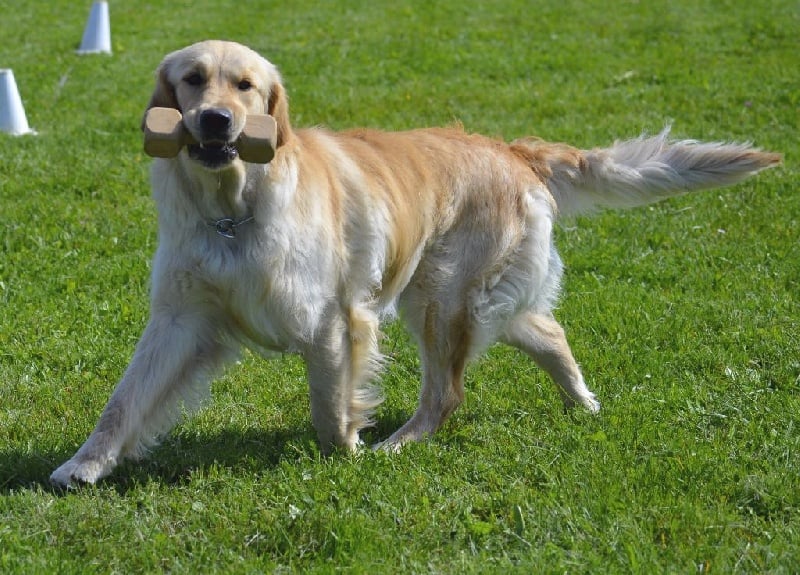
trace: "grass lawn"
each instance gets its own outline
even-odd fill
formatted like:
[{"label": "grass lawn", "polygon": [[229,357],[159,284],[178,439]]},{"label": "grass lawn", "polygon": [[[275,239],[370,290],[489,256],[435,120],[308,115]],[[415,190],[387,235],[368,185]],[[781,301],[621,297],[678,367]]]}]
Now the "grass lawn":
[{"label": "grass lawn", "polygon": [[[795,0],[677,0],[670,2],[424,0],[356,2],[223,0],[110,2],[114,55],[76,56],[91,2],[2,3],[0,66],[13,69],[35,137],[0,136],[0,573],[262,573],[564,573],[796,573],[800,562],[800,198],[797,192],[800,116],[800,7]],[[143,464],[123,466],[100,485],[61,495],[48,488],[47,477],[84,441],[127,363],[147,317],[149,260],[155,250],[156,226],[139,123],[153,85],[153,70],[166,52],[211,36],[242,41],[267,56],[283,70],[296,125],[367,126],[398,129],[462,121],[467,129],[509,138],[532,134],[589,148],[672,124],[675,137],[745,140],[785,154],[785,166],[734,188],[687,197],[643,209],[563,222],[556,234],[567,267],[564,296],[558,311],[589,384],[605,407],[599,416],[563,412],[554,385],[514,350],[497,346],[467,372],[467,402],[436,437],[392,455],[370,452],[321,458],[311,425],[303,364],[291,355],[269,362],[248,353],[217,382],[206,408],[179,426]],[[387,399],[366,439],[382,440],[412,413],[418,392],[418,362],[401,326],[388,325],[384,344],[391,361],[383,379]]]}]

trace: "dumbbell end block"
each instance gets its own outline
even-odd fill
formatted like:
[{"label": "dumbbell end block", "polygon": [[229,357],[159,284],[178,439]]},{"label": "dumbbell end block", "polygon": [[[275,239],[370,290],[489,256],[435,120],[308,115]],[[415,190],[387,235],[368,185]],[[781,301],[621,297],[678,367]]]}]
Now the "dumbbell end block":
[{"label": "dumbbell end block", "polygon": [[240,135],[236,145],[242,160],[246,162],[266,164],[273,159],[275,152],[275,145],[277,137],[277,128],[275,119],[268,115],[254,115],[247,115],[245,127]]},{"label": "dumbbell end block", "polygon": [[146,114],[143,128],[144,134],[144,149],[147,154],[152,157],[171,158],[177,156],[185,142],[186,131],[182,121],[182,115],[177,109],[171,108],[153,107],[148,110]]}]

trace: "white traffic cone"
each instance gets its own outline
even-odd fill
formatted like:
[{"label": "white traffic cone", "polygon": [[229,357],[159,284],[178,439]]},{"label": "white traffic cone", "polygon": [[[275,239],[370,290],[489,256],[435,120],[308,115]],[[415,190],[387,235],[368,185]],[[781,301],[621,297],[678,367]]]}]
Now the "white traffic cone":
[{"label": "white traffic cone", "polygon": [[111,38],[108,2],[104,1],[95,1],[92,6],[87,24],[85,28],[80,47],[77,52],[78,54],[111,53]]},{"label": "white traffic cone", "polygon": [[24,109],[16,83],[11,69],[0,69],[0,131],[15,135],[36,133],[29,127]]}]

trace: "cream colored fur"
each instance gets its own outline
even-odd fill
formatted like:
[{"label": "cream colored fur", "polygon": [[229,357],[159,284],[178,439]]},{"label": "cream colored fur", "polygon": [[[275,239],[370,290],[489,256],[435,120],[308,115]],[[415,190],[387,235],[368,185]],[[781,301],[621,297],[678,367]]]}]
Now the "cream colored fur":
[{"label": "cream colored fur", "polygon": [[[52,474],[54,484],[93,483],[110,472],[123,457],[136,457],[172,427],[182,410],[205,396],[210,381],[244,345],[257,349],[301,353],[308,367],[312,420],[324,451],[336,446],[353,449],[359,444],[359,430],[368,424],[381,396],[372,385],[380,370],[379,320],[398,309],[418,344],[423,367],[420,403],[412,418],[382,444],[389,449],[434,433],[464,399],[463,376],[468,360],[500,340],[528,353],[559,385],[565,402],[598,411],[599,404],[587,387],[562,331],[551,312],[558,295],[562,265],[551,238],[556,215],[600,208],[635,206],[699,188],[730,184],[780,161],[779,157],[741,145],[669,142],[666,133],[587,152],[530,138],[509,144],[453,128],[387,133],[364,129],[338,133],[319,128],[298,130],[291,128],[287,100],[277,68],[254,52],[236,43],[209,41],[169,54],[161,65],[150,106],[172,106],[182,111],[186,126],[200,143],[220,140],[204,132],[203,111],[225,109],[233,117],[225,138],[234,142],[248,113],[270,113],[278,123],[278,144],[274,160],[267,165],[247,164],[237,159],[210,166],[205,150],[182,151],[177,158],[153,160],[152,190],[159,214],[159,243],[153,266],[151,317],[127,370],[113,393],[94,431],[75,455]],[[242,222],[232,240],[219,235],[209,223],[227,217]]]}]

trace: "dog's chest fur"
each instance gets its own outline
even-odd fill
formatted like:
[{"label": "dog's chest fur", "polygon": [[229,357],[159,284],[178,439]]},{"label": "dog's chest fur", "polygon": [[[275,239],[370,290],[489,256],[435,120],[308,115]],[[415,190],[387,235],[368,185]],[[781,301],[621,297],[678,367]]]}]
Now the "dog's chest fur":
[{"label": "dog's chest fur", "polygon": [[[335,299],[335,268],[331,252],[319,249],[318,226],[294,221],[283,213],[275,214],[275,205],[267,205],[263,198],[245,201],[241,196],[248,186],[245,180],[235,184],[229,181],[226,185],[237,186],[239,190],[221,190],[221,201],[215,202],[210,191],[197,190],[197,195],[189,198],[193,209],[186,209],[186,198],[177,198],[167,194],[155,198],[159,213],[159,247],[153,268],[153,289],[177,290],[175,305],[180,306],[182,297],[189,301],[203,301],[217,310],[220,326],[232,336],[258,348],[275,351],[298,351],[311,341],[329,306]],[[237,204],[255,219],[238,227],[234,238],[223,237],[214,229],[213,220],[226,215],[225,210]],[[185,176],[166,165],[154,167],[153,178],[180,180]]]}]

